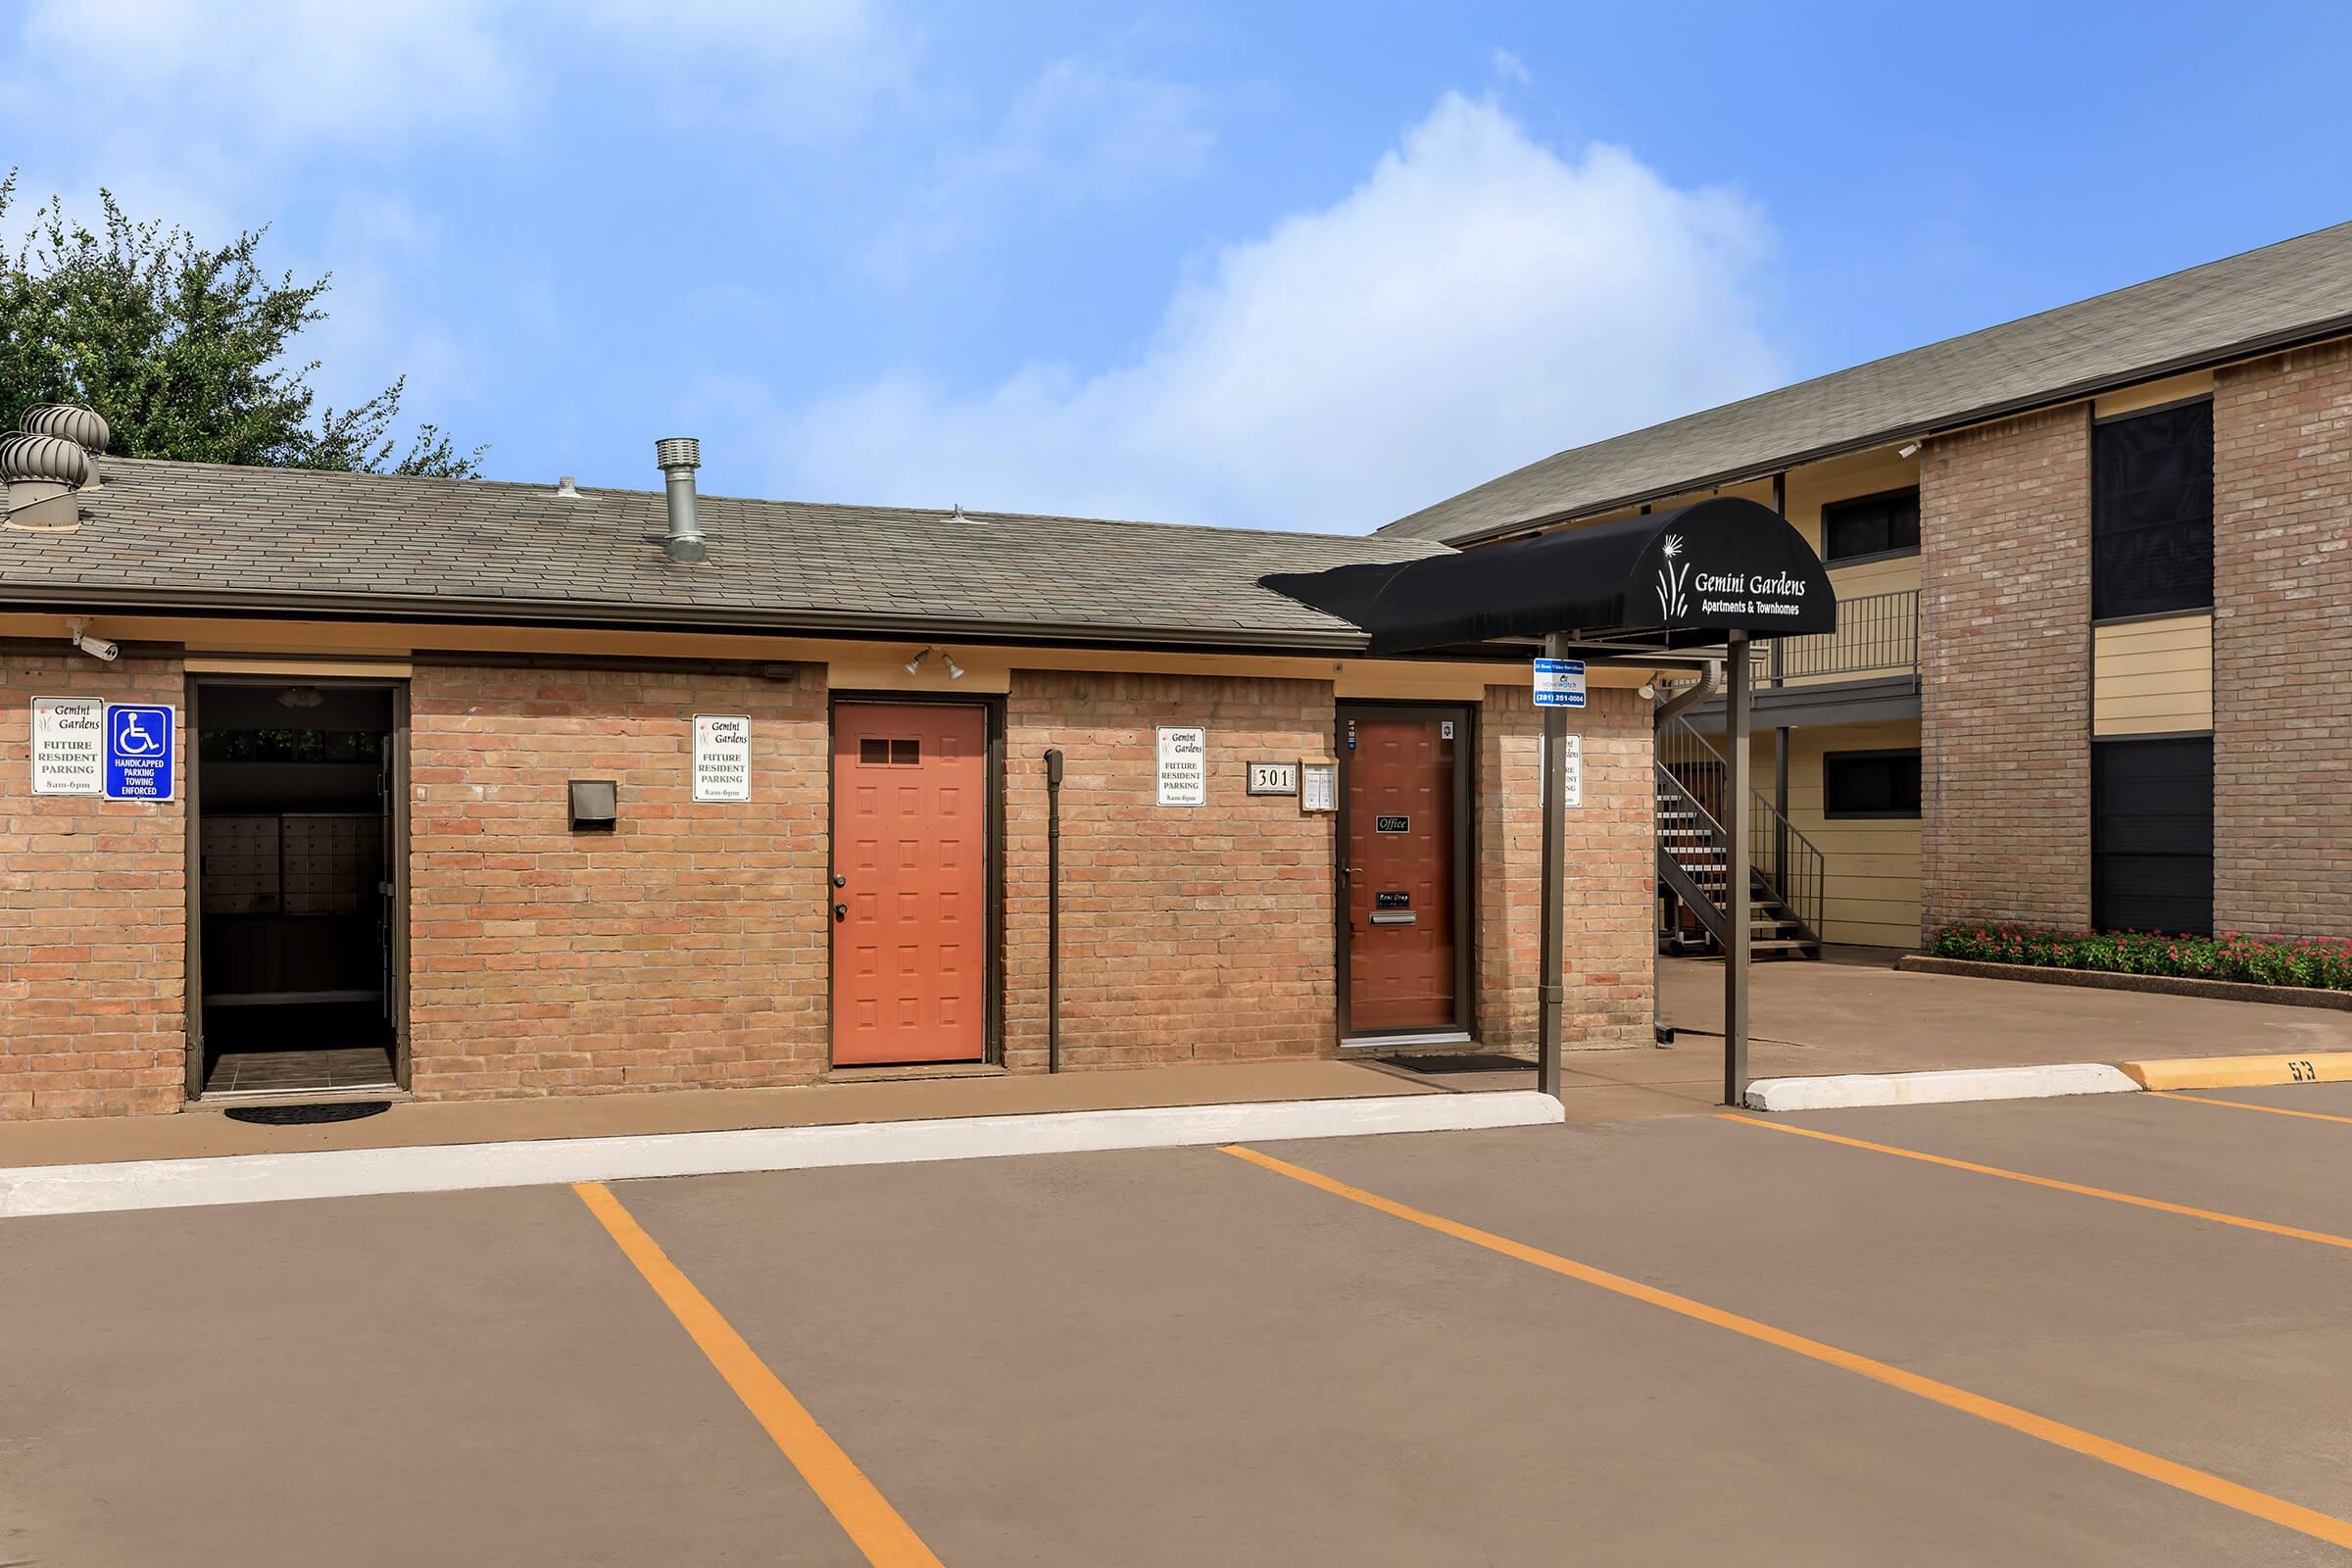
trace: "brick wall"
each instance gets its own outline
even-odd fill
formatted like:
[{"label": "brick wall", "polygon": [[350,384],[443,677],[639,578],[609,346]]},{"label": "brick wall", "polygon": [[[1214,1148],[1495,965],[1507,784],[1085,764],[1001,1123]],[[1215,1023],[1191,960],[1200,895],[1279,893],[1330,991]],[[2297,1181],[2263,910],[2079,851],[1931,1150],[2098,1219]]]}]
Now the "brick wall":
[{"label": "brick wall", "polygon": [[2001,920],[2079,927],[2089,921],[2089,508],[2087,412],[2081,407],[2015,419],[1929,443],[1922,457],[1923,933],[1959,922]]},{"label": "brick wall", "polygon": [[[1629,688],[1593,688],[1588,709],[1567,714],[1569,728],[1583,736],[1583,805],[1567,812],[1564,1043],[1603,1047],[1652,1039],[1654,828],[1651,794],[1652,747],[1648,703]],[[1481,1042],[1489,1048],[1532,1053],[1538,1044],[1542,877],[1541,715],[1526,689],[1494,687],[1480,712],[1477,777],[1479,1021]]]},{"label": "brick wall", "polygon": [[94,797],[34,797],[30,792],[30,699],[34,696],[82,696],[184,706],[184,676],[178,661],[127,657],[112,666],[76,654],[0,654],[0,1119],[162,1113],[181,1104],[185,1071],[185,745],[181,749],[181,782],[172,803],[110,802]]},{"label": "brick wall", "polygon": [[[804,668],[794,684],[728,672],[421,667],[412,680],[412,1053],[414,1092],[425,1099],[780,1084],[811,1079],[827,1065],[827,721],[822,670]],[[691,717],[698,710],[751,715],[755,796],[749,804],[691,802]],[[619,826],[610,835],[568,830],[567,780],[611,778],[619,783]]]},{"label": "brick wall", "polygon": [[[1061,1024],[1065,1069],[1327,1054],[1336,1046],[1332,816],[1302,814],[1295,798],[1245,795],[1247,760],[1329,754],[1335,710],[1327,682],[1015,670],[1006,704],[1005,1063],[1016,1070],[1044,1066],[1047,1050],[1047,797],[1041,754],[1053,746],[1064,750]],[[1208,733],[1207,804],[1194,808],[1155,805],[1157,726],[1200,726]]]},{"label": "brick wall", "polygon": [[2352,832],[2343,815],[2352,791],[2352,346],[2338,343],[2221,370],[2215,393],[2216,461],[2214,690],[2217,928],[2270,934],[2352,936]]}]

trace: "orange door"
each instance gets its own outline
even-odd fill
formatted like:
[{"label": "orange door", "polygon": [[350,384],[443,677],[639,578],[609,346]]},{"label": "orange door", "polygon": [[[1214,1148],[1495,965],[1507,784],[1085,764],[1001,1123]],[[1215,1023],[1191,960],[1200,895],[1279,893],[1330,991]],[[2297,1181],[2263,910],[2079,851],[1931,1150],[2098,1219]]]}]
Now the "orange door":
[{"label": "orange door", "polygon": [[1369,716],[1348,720],[1353,746],[1345,752],[1347,808],[1346,880],[1348,925],[1348,1028],[1355,1033],[1458,1026],[1455,904],[1455,749],[1463,721],[1439,717]]},{"label": "orange door", "polygon": [[839,1064],[972,1061],[983,1058],[987,970],[985,715],[977,707],[843,703],[834,714],[835,802],[833,919],[833,1058]]}]

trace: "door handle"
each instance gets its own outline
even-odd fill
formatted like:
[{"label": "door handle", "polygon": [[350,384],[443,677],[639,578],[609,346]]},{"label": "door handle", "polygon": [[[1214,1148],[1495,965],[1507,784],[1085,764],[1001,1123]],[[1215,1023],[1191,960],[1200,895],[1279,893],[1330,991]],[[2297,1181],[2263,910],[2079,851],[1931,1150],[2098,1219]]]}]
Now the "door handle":
[{"label": "door handle", "polygon": [[832,877],[832,886],[837,889],[846,887],[847,878],[845,874],[837,873]]},{"label": "door handle", "polygon": [[837,922],[845,921],[850,907],[844,903],[836,903],[833,906],[833,916]]}]

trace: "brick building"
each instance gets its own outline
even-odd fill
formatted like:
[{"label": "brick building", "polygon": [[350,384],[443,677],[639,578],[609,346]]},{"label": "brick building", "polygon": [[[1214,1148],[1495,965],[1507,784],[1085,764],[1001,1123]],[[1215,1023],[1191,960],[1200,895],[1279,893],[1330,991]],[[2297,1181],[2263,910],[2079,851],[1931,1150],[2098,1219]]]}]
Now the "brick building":
[{"label": "brick building", "polygon": [[[1757,652],[1752,816],[1759,939],[1798,955],[1828,941],[1908,947],[1948,926],[1980,922],[2341,937],[2352,933],[2352,224],[2346,224],[1561,454],[1389,524],[1381,535],[1472,548],[1729,493],[1770,505],[1816,544],[1838,590],[1839,629]],[[1722,701],[1712,700],[1660,729],[1659,864],[1723,865]],[[1705,911],[1665,901],[1666,941],[1707,940]]]},{"label": "brick building", "polygon": [[[691,454],[664,443],[672,494],[167,464],[104,455],[104,430],[74,411],[45,411],[0,457],[10,487],[0,564],[0,1118],[145,1114],[273,1094],[484,1098],[1319,1056],[1417,1043],[1524,1051],[1537,1030],[1538,736],[1524,645],[1374,660],[1357,628],[1258,586],[1261,575],[1446,553],[1431,544],[1002,514],[809,507],[693,496]],[[1594,662],[1580,735],[1582,802],[1570,815],[1566,1037],[1572,1045],[1647,1040],[1651,1024],[1648,664]],[[1048,873],[1058,816],[1059,896]]]}]

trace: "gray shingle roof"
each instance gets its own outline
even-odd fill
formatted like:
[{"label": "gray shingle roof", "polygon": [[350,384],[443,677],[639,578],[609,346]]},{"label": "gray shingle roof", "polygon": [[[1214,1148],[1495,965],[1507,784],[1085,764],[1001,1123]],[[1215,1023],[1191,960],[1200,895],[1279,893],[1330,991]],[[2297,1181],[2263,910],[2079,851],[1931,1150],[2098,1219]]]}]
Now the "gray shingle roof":
[{"label": "gray shingle roof", "polygon": [[1463,543],[1529,524],[1599,513],[1916,435],[2290,343],[2352,331],[2352,223],[2346,223],[2027,318],[1554,455],[1388,524],[1381,534]]},{"label": "gray shingle roof", "polygon": [[668,564],[655,542],[666,523],[662,494],[595,489],[561,500],[551,486],[111,459],[101,460],[102,486],[75,497],[88,516],[74,532],[0,531],[0,599],[86,606],[396,612],[461,618],[572,619],[942,635],[1032,635],[1190,645],[1360,647],[1356,629],[1255,585],[1261,574],[1416,557],[1444,549],[1432,543],[986,513],[959,519],[935,512],[701,497],[699,509],[710,559],[695,567]]}]

